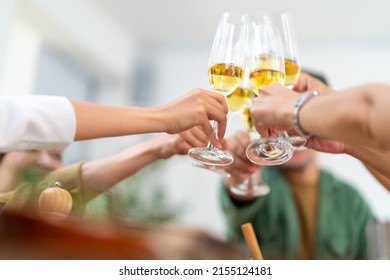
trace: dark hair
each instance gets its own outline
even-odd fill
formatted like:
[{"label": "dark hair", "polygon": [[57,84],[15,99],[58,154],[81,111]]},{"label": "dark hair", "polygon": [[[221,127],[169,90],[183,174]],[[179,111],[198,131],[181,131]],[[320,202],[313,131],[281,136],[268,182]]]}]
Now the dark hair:
[{"label": "dark hair", "polygon": [[0,165],[2,161],[4,156],[5,156],[6,153],[0,153]]}]

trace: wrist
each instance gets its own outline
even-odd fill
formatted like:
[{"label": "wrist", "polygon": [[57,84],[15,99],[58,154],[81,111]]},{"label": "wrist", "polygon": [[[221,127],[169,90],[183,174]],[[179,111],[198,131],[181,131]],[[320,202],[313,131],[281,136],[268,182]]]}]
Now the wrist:
[{"label": "wrist", "polygon": [[159,137],[159,143],[157,143],[157,147],[158,151],[159,159],[167,159],[177,154],[176,145],[176,139],[179,137],[176,135],[167,135],[165,136]]},{"label": "wrist", "polygon": [[294,129],[298,135],[305,137],[309,137],[311,135],[308,133],[302,128],[299,117],[299,114],[303,106],[310,100],[314,97],[318,95],[318,91],[311,91],[303,94],[296,100],[292,113],[292,120]]},{"label": "wrist", "polygon": [[163,132],[168,132],[169,128],[169,124],[167,120],[166,114],[164,114],[164,110],[163,107],[157,107],[155,108],[147,108],[146,111],[146,118],[145,118],[152,126],[152,128],[150,132],[158,132],[156,133]]}]

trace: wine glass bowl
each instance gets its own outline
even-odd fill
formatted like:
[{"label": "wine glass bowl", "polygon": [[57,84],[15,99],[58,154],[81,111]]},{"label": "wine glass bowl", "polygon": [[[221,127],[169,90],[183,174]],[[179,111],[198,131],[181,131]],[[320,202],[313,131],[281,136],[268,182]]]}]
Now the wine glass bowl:
[{"label": "wine glass bowl", "polygon": [[242,80],[241,83],[232,93],[225,97],[226,102],[229,108],[229,112],[235,113],[240,111],[240,110],[246,106],[253,96],[253,91],[249,83],[249,73],[248,69],[246,69]]},{"label": "wine glass bowl", "polygon": [[284,84],[285,80],[284,66],[284,62],[283,58],[277,55],[270,53],[262,53],[256,58],[257,62],[252,66],[254,67],[250,70],[249,79],[250,83],[254,92],[258,97],[260,94],[260,90],[261,86],[268,85],[274,82],[281,83],[279,84]]},{"label": "wine glass bowl", "polygon": [[300,67],[297,61],[298,60],[285,59],[285,70],[286,72],[285,85],[287,88],[292,89],[294,84],[297,80],[299,76],[300,72]]},{"label": "wine glass bowl", "polygon": [[283,50],[285,62],[285,66],[286,80],[284,86],[285,86],[291,89],[295,83],[298,79],[301,69],[299,61],[298,48],[297,37],[292,16],[288,11],[274,11],[268,13],[270,18],[270,22],[278,29],[281,35],[281,39]]},{"label": "wine glass bowl", "polygon": [[237,88],[241,82],[243,75],[243,68],[239,66],[232,64],[222,63],[214,64],[209,67],[208,72],[209,79],[209,83],[214,90],[222,95],[227,96],[233,92]]},{"label": "wine glass bowl", "polygon": [[[285,68],[285,81],[284,86],[290,89],[292,89],[295,82],[298,80],[301,69],[299,60],[298,47],[298,42],[293,19],[291,13],[284,11],[274,11],[268,13],[271,22],[280,32],[284,58]],[[305,137],[296,135],[295,136],[287,135],[288,141],[293,145],[294,149],[298,149],[306,144],[307,140]]]}]

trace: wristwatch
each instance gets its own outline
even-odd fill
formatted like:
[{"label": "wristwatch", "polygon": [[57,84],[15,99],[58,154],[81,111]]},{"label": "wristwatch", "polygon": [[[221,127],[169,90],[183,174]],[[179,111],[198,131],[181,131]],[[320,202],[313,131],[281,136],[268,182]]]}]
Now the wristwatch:
[{"label": "wristwatch", "polygon": [[318,95],[318,91],[311,91],[303,94],[297,99],[294,105],[293,111],[292,113],[292,117],[294,129],[297,133],[299,135],[303,137],[308,137],[312,135],[308,133],[303,130],[299,122],[299,112],[303,105],[307,103],[313,97]]}]

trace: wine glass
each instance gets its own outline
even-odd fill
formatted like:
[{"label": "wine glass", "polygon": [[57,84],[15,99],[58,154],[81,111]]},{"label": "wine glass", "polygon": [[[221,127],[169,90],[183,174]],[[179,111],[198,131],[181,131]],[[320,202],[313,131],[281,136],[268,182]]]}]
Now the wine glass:
[{"label": "wine glass", "polygon": [[[249,40],[248,59],[247,63],[250,70],[249,77],[252,88],[256,95],[259,95],[261,86],[268,85],[274,82],[284,85],[285,77],[285,68],[282,45],[280,35],[276,27],[271,24],[270,18],[266,12],[256,12],[245,15],[249,26]],[[246,151],[247,156],[253,163],[261,165],[279,165],[289,160],[293,154],[293,147],[284,136],[284,132],[278,131],[277,137],[269,137],[256,140],[249,144]]]},{"label": "wine glass", "polygon": [[[267,195],[270,191],[270,187],[263,181],[260,169],[258,169],[250,175],[244,182],[236,184],[229,186],[229,191],[234,195],[239,197],[250,198],[263,196]],[[244,107],[240,112],[240,118],[243,125],[250,135],[251,139],[258,137],[258,133],[255,131],[250,115],[250,107]]]},{"label": "wine glass", "polygon": [[[299,61],[298,50],[298,45],[296,32],[294,26],[293,18],[291,14],[287,11],[273,11],[268,13],[272,24],[278,29],[281,35],[283,51],[284,55],[285,71],[285,81],[284,86],[288,88],[292,89],[294,84],[297,80],[299,76],[301,69]],[[288,136],[288,141],[293,145],[294,149],[299,149],[305,145],[307,141],[305,137],[297,135],[295,136]]]},{"label": "wine glass", "polygon": [[[221,17],[214,39],[209,60],[208,72],[209,82],[212,88],[217,92],[225,96],[233,92],[239,85],[242,79],[245,67],[246,49],[247,43],[246,39],[247,33],[246,31],[247,27],[245,19],[241,14],[231,13],[224,13]],[[209,143],[206,147],[198,147],[190,149],[188,154],[195,160],[201,163],[208,165],[222,166],[231,164],[234,160],[233,156],[226,152],[217,149]]]}]

